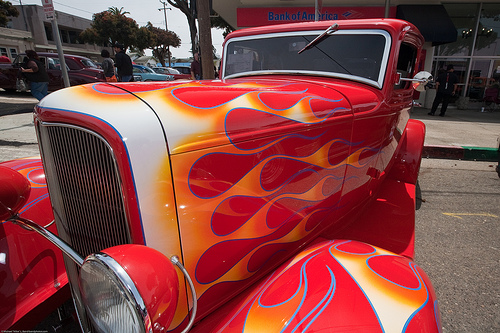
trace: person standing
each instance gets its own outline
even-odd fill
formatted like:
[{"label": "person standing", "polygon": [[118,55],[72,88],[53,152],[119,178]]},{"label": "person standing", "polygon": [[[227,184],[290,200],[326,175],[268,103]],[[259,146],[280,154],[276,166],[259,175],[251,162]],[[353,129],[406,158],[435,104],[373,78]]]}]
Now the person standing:
[{"label": "person standing", "polygon": [[199,54],[200,53],[196,52],[194,54],[194,59],[192,63],[191,64],[191,79],[193,80],[197,80],[201,79],[201,65],[199,61]]},{"label": "person standing", "polygon": [[103,60],[101,65],[107,82],[117,82],[116,75],[115,77],[114,63],[112,59],[110,57],[110,52],[104,49],[101,51],[101,55],[103,58]]},{"label": "person standing", "polygon": [[455,95],[457,88],[458,81],[458,77],[454,73],[454,68],[452,64],[447,65],[447,71],[439,74],[436,80],[436,94],[431,110],[428,114],[432,116],[434,115],[440,103],[442,102],[442,104],[439,116],[444,117],[446,111],[451,98]]},{"label": "person standing", "polygon": [[21,70],[25,78],[29,81],[30,85],[31,94],[40,101],[42,99],[48,94],[48,87],[49,77],[44,64],[40,61],[37,53],[33,50],[26,50],[27,61],[25,67],[22,67]]},{"label": "person standing", "polygon": [[129,56],[125,53],[125,49],[124,45],[120,44],[115,44],[114,51],[115,49],[115,62],[114,66],[117,68],[117,72],[119,81],[123,82],[127,82],[131,81],[133,74],[133,69],[132,62]]}]

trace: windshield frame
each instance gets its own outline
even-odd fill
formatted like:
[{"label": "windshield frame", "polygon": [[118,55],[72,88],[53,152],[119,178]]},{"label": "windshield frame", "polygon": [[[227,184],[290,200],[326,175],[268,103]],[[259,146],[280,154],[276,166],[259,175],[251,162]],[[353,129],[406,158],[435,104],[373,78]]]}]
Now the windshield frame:
[{"label": "windshield frame", "polygon": [[[357,29],[341,30],[341,28],[328,38],[313,47],[320,46],[329,39],[334,38],[338,35],[379,35],[385,37],[385,44],[378,76],[378,80],[374,80],[356,75],[333,72],[306,70],[274,70],[265,70],[247,71],[226,75],[226,64],[223,65],[221,78],[226,79],[239,78],[243,77],[261,75],[303,75],[329,77],[345,79],[361,82],[374,86],[381,89],[385,79],[392,43],[391,35],[388,31],[380,29]],[[224,48],[224,59],[227,60],[230,46],[233,43],[244,41],[282,37],[289,37],[306,36],[314,39],[325,30],[312,30],[310,31],[300,31],[273,33],[230,38]],[[307,54],[308,50],[302,53]]]}]

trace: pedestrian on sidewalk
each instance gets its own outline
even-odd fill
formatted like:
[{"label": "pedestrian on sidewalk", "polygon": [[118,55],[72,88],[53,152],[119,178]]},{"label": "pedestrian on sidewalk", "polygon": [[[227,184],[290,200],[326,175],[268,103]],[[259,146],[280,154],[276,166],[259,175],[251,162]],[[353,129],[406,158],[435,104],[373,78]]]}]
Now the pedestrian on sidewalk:
[{"label": "pedestrian on sidewalk", "polygon": [[22,73],[25,78],[29,81],[31,93],[33,96],[39,100],[43,99],[48,93],[48,89],[49,77],[44,64],[40,60],[36,51],[32,50],[26,50],[26,55],[28,59],[25,66],[21,68]]},{"label": "pedestrian on sidewalk", "polygon": [[104,48],[101,52],[101,56],[103,57],[103,60],[101,65],[105,75],[107,83],[108,82],[117,82],[117,79],[115,75],[114,63],[112,59],[110,57],[110,52],[105,49]]},{"label": "pedestrian on sidewalk", "polygon": [[191,64],[190,70],[191,72],[191,79],[194,80],[200,80],[201,78],[201,65],[199,59],[199,54],[200,53],[196,52],[194,54],[194,59],[192,63]]},{"label": "pedestrian on sidewalk", "polygon": [[458,77],[454,73],[454,68],[452,64],[447,65],[447,71],[439,74],[436,80],[436,94],[431,110],[428,114],[432,116],[434,115],[440,103],[442,104],[439,116],[444,117],[449,103],[451,99],[456,93],[458,81]]},{"label": "pedestrian on sidewalk", "polygon": [[114,48],[115,52],[115,64],[114,64],[117,69],[118,78],[120,82],[128,82],[132,80],[133,74],[133,69],[132,62],[129,56],[125,52],[125,48],[123,44],[116,43]]}]

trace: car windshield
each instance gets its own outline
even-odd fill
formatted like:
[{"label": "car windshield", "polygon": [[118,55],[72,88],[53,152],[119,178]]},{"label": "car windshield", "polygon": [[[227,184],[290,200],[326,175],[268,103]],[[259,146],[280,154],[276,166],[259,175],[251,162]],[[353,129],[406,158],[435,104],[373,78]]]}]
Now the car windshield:
[{"label": "car windshield", "polygon": [[144,69],[142,70],[145,72],[156,74],[156,72],[152,69],[148,67],[145,66],[140,68]]},{"label": "car windshield", "polygon": [[225,47],[225,65],[223,74],[224,78],[240,76],[281,73],[317,75],[343,77],[369,83],[378,87],[382,86],[390,48],[390,36],[387,32],[379,30],[348,30],[336,32],[302,53],[297,53],[321,33],[321,31],[285,33],[233,38]]},{"label": "car windshield", "polygon": [[81,60],[82,63],[85,67],[90,68],[98,68],[97,64],[95,64],[92,60],[88,59],[85,59],[85,58]]},{"label": "car windshield", "polygon": [[[48,63],[48,68],[51,69],[57,70],[61,70],[61,66],[59,58],[53,58],[47,57],[46,60]],[[66,66],[67,70],[71,70],[70,69],[66,63]],[[41,59],[43,59],[42,57]]]},{"label": "car windshield", "polygon": [[154,71],[161,74],[167,74],[168,72],[165,68],[157,67],[153,68]]}]

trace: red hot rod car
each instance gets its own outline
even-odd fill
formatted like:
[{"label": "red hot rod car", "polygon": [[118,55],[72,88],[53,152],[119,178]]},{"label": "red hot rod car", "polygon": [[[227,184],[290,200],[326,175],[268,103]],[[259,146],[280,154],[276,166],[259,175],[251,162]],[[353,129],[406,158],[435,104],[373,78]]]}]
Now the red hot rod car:
[{"label": "red hot rod car", "polygon": [[[425,131],[423,123],[409,119],[414,88],[426,83],[427,73],[416,74],[423,38],[414,26],[398,19],[303,23],[233,31],[225,41],[220,81],[133,83],[97,83],[63,89],[47,96],[35,107],[35,123],[44,169],[36,159],[7,162],[1,169],[1,214],[3,235],[1,252],[5,254],[1,275],[9,277],[9,288],[2,286],[2,329],[19,326],[35,305],[52,298],[68,282],[83,332],[355,332],[440,332],[440,322],[436,296],[427,275],[413,262],[415,193]],[[62,273],[60,257],[54,245],[63,251],[66,275]],[[50,231],[43,227],[53,219],[57,228]],[[30,295],[43,295],[30,303]]]}]

